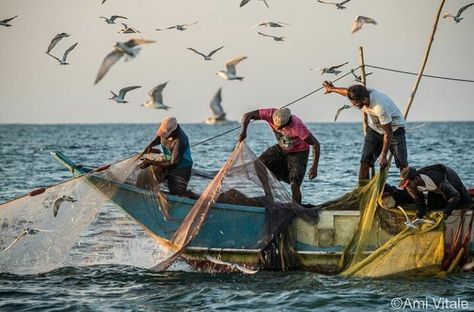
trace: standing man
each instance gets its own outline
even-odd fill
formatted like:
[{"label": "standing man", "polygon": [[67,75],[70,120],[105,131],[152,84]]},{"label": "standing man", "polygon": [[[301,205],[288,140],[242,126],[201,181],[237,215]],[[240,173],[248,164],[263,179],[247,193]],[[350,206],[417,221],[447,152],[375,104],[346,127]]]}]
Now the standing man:
[{"label": "standing man", "polygon": [[368,115],[368,125],[364,122],[365,139],[360,162],[359,181],[362,182],[369,179],[369,170],[380,156],[380,168],[384,169],[388,166],[387,159],[387,154],[389,149],[395,159],[396,165],[401,172],[404,168],[408,166],[406,141],[405,136],[405,121],[403,115],[393,101],[386,95],[372,89],[368,89],[361,85],[354,85],[348,88],[335,87],[330,81],[324,81],[323,86],[326,94],[335,92],[348,98],[353,105]]},{"label": "standing man", "polygon": [[[457,174],[453,169],[441,164],[437,164],[430,166],[424,167],[418,170],[412,167],[406,167],[401,174],[401,187],[406,189],[415,202],[417,210],[417,218],[423,218],[428,208],[435,209],[441,209],[446,219],[455,209],[472,207],[473,202],[470,195]],[[428,191],[428,197],[426,202],[423,192]]]},{"label": "standing man", "polygon": [[187,188],[191,175],[193,162],[188,137],[178,124],[176,118],[172,117],[168,117],[162,120],[160,127],[156,132],[156,138],[145,148],[144,153],[149,153],[152,149],[152,147],[161,144],[163,148],[164,160],[161,161],[146,159],[140,164],[140,169],[147,169],[151,164],[155,173],[164,177],[168,184],[168,188],[171,194],[181,196],[188,194]]},{"label": "standing man", "polygon": [[[271,108],[252,111],[244,114],[242,121],[242,130],[238,141],[242,141],[246,138],[248,125],[251,120],[265,120],[269,124],[273,131],[278,142],[277,144],[269,148],[262,154],[258,158],[278,179],[290,184],[292,192],[292,197],[295,202],[300,203],[302,198],[300,189],[306,170],[309,153],[309,147],[313,146],[313,163],[309,171],[309,179],[312,180],[317,176],[318,165],[320,154],[320,145],[318,141],[311,133],[302,121],[296,116],[291,114],[290,109],[286,108],[279,109]],[[264,187],[266,197],[271,196],[268,184],[268,178],[262,173],[265,171],[258,167],[258,162],[256,162],[256,169],[260,179]]]}]

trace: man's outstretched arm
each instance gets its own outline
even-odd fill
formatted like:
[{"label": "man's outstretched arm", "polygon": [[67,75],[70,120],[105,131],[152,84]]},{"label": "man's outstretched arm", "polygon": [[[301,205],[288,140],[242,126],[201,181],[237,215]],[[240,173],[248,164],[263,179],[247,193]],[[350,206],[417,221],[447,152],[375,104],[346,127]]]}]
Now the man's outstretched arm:
[{"label": "man's outstretched arm", "polygon": [[336,87],[329,81],[325,81],[322,83],[324,88],[324,93],[327,94],[332,93],[336,93],[346,97],[348,96],[348,89],[346,88],[340,87]]},{"label": "man's outstretched arm", "polygon": [[247,133],[248,124],[249,124],[251,120],[258,120],[260,119],[259,110],[253,110],[255,111],[247,112],[247,113],[243,115],[242,122],[242,128],[241,133],[239,137],[239,141],[242,141],[246,139]]}]

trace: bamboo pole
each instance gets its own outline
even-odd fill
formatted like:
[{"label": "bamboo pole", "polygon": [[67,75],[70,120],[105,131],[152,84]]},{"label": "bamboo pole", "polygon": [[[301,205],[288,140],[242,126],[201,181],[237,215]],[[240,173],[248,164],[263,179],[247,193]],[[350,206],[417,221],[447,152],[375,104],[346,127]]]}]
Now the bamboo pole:
[{"label": "bamboo pole", "polygon": [[404,112],[404,118],[406,119],[407,117],[412,104],[419,85],[429,56],[433,40],[434,40],[434,36],[436,32],[439,19],[441,12],[445,2],[445,0],[441,0],[438,10],[436,14],[431,35],[429,39],[428,46],[425,52],[424,58],[421,66],[414,86],[412,92],[410,96]]},{"label": "bamboo pole", "polygon": [[361,45],[359,48],[359,60],[361,72],[361,80],[363,85],[366,86],[366,77],[365,66],[364,55],[363,48]]}]

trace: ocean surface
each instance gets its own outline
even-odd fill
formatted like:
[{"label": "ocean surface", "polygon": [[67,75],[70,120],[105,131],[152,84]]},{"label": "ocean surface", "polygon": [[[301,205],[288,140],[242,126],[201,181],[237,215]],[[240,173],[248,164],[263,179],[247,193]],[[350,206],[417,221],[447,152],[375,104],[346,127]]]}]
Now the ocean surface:
[{"label": "ocean surface", "polygon": [[[318,309],[327,311],[394,310],[391,303],[400,299],[409,302],[417,300],[428,305],[411,305],[419,310],[436,310],[435,300],[459,300],[468,302],[470,310],[474,310],[474,274],[458,274],[443,278],[412,279],[351,279],[304,272],[263,272],[250,276],[239,274],[207,274],[194,272],[185,265],[175,265],[172,272],[155,272],[145,268],[147,261],[137,257],[134,262],[124,265],[120,263],[101,263],[85,266],[70,266],[39,274],[21,275],[0,272],[0,311],[24,310],[29,311],[106,311],[111,310],[146,311],[245,310],[298,310],[302,311]],[[95,167],[123,159],[140,151],[153,139],[156,124],[101,124],[97,125],[0,125],[0,202],[5,202],[39,187],[52,185],[70,178],[71,174],[49,155],[51,151],[61,151],[78,163]],[[356,123],[317,123],[308,125],[321,144],[321,156],[317,178],[313,181],[305,180],[302,189],[304,202],[319,203],[335,198],[351,190],[356,185],[360,153],[363,140],[361,125]],[[407,140],[410,164],[416,168],[442,162],[456,170],[466,186],[474,186],[474,165],[470,147],[474,146],[474,122],[428,123],[408,123]],[[195,168],[217,171],[236,145],[238,131],[192,147]],[[249,126],[247,142],[257,155],[276,142],[273,135],[266,124],[256,123]],[[201,124],[183,124],[183,128],[193,145],[236,126],[209,126]],[[389,178],[389,184],[398,184],[398,170],[393,166]],[[104,222],[96,222],[94,231],[99,231]],[[145,243],[142,248],[152,248]]]}]

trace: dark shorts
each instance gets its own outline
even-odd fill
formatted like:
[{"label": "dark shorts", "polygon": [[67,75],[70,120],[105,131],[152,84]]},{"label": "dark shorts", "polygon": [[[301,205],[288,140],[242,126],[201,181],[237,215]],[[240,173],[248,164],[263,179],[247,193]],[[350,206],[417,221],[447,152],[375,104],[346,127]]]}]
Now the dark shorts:
[{"label": "dark shorts", "polygon": [[[383,148],[383,135],[377,132],[369,127],[366,135],[364,141],[364,145],[362,150],[361,163],[366,163],[373,167],[375,162],[378,158]],[[407,155],[407,151],[405,135],[405,130],[402,126],[393,132],[391,144],[389,148],[390,151],[394,157],[397,168],[405,168],[408,164]]]},{"label": "dark shorts", "polygon": [[294,184],[301,185],[305,175],[309,154],[309,150],[300,152],[290,153],[285,153],[278,145],[274,145],[261,154],[258,159],[264,163],[265,165],[278,179],[290,184]]},{"label": "dark shorts", "polygon": [[191,177],[192,169],[191,167],[187,168],[182,168],[169,170],[166,174],[164,178],[167,182],[168,188],[170,193],[174,195],[182,195],[186,193],[188,184]]}]

